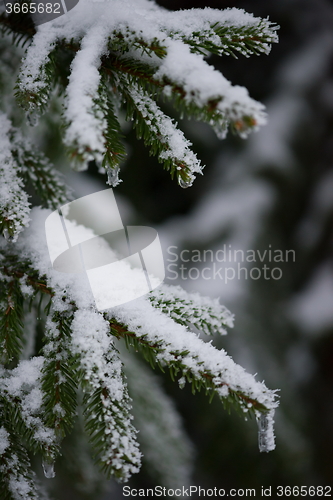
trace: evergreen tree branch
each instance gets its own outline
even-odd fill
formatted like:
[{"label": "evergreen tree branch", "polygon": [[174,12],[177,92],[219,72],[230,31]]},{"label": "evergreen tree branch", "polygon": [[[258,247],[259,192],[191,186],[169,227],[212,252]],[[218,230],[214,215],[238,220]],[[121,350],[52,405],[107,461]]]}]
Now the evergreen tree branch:
[{"label": "evergreen tree branch", "polygon": [[13,279],[5,279],[0,281],[0,336],[1,362],[5,364],[19,358],[23,345],[22,338],[23,340],[23,296],[17,280]]},{"label": "evergreen tree branch", "polygon": [[[111,333],[118,338],[124,338],[128,344],[141,349],[146,357],[153,365],[157,364],[162,370],[164,365],[170,368],[172,376],[181,375],[181,380],[185,378],[192,383],[194,391],[204,388],[211,396],[216,392],[224,402],[233,403],[244,411],[266,412],[276,407],[274,392],[268,390],[264,384],[255,381],[253,377],[247,374],[240,366],[235,364],[225,352],[216,350],[211,344],[204,343],[194,334],[180,330],[184,339],[178,338],[177,343],[183,347],[173,345],[171,337],[165,337],[162,328],[160,333],[157,327],[151,327],[147,322],[147,329],[151,330],[151,333],[142,333],[144,322],[135,323],[137,330],[129,328],[116,317],[106,317],[110,324]],[[167,329],[177,330],[175,324],[170,317],[170,325],[164,320]],[[161,311],[162,316],[168,317]],[[189,340],[191,347],[186,344]],[[149,304],[143,307],[149,308]],[[76,307],[74,303],[71,307]]]},{"label": "evergreen tree branch", "polygon": [[101,164],[105,151],[105,133],[107,129],[107,123],[103,109],[106,105],[101,103],[101,96],[103,100],[103,89],[101,85],[101,76],[98,70],[100,63],[101,54],[105,52],[107,46],[106,27],[97,26],[92,28],[82,40],[80,49],[76,53],[72,63],[72,69],[66,91],[66,99],[64,116],[66,125],[65,143],[68,148],[72,149],[71,156],[77,160],[75,164],[79,169],[87,167],[87,162],[94,160]]},{"label": "evergreen tree branch", "polygon": [[160,40],[156,37],[151,38],[144,37],[143,34],[139,35],[128,26],[121,30],[114,30],[109,39],[108,47],[110,51],[114,52],[120,55],[123,55],[133,50],[137,50],[141,56],[146,55],[150,57],[154,55],[161,59],[167,55],[166,47],[163,44],[163,40]]},{"label": "evergreen tree branch", "polygon": [[13,157],[11,151],[11,144],[9,134],[11,124],[4,114],[0,112],[0,127],[3,134],[1,142],[0,157],[0,174],[1,178],[0,193],[0,231],[6,238],[16,242],[18,235],[28,223],[30,219],[29,216],[30,208],[28,200],[28,196],[24,189],[22,180],[18,174],[20,170]]},{"label": "evergreen tree branch", "polygon": [[[193,32],[192,36],[189,40],[182,36],[182,40],[190,46],[192,51],[205,55],[209,53],[220,56],[225,55],[230,55],[237,59],[237,52],[246,57],[253,55],[267,54],[271,43],[277,41],[277,37],[271,34],[262,33],[261,27],[265,25],[265,21],[262,19],[258,26],[246,27],[221,26],[219,23],[215,23],[210,26],[210,30],[203,32]],[[220,44],[216,44],[216,34],[220,40]]]},{"label": "evergreen tree branch", "polygon": [[0,455],[0,489],[1,499],[6,500],[40,500],[34,479],[34,475],[27,452],[21,441],[21,436],[11,433],[3,425],[0,429],[0,435],[2,439],[2,443],[6,444]]},{"label": "evergreen tree branch", "polygon": [[51,92],[56,82],[57,67],[55,63],[57,33],[51,29],[47,31],[38,31],[34,36],[32,41],[27,50],[25,58],[22,63],[16,86],[16,91],[15,96],[18,103],[23,109],[27,111],[28,117],[32,125],[36,124],[39,117],[46,109]]},{"label": "evergreen tree branch", "polygon": [[[247,57],[253,54],[258,55],[262,53],[267,54],[270,52],[271,44],[277,42],[278,38],[276,32],[279,27],[272,23],[267,19],[256,18],[251,14],[236,8],[226,9],[222,12],[212,9],[207,8],[203,10],[193,9],[190,11],[180,12],[176,15],[172,12],[167,14],[163,22],[163,31],[167,33],[171,38],[181,40],[190,46],[192,51],[206,55],[210,53],[218,55],[231,55],[237,58],[237,52]],[[179,26],[179,20],[183,21]]]},{"label": "evergreen tree branch", "polygon": [[5,418],[25,442],[28,449],[34,453],[40,452],[43,457],[54,459],[56,455],[59,451],[54,431],[43,422],[44,416],[42,409],[41,372],[41,367],[44,359],[35,357],[30,360],[21,361],[17,367],[13,370],[2,370],[0,377],[0,404]]},{"label": "evergreen tree branch", "polygon": [[[110,317],[106,315],[105,318],[109,321],[111,334],[119,338],[124,338],[128,344],[140,349],[153,366],[168,367],[173,377],[180,375],[180,382],[182,386],[186,379],[191,383],[194,391],[204,388],[211,397],[217,393],[227,407],[232,404],[245,412],[254,412],[257,416],[261,413],[272,412],[277,405],[274,392],[267,389],[264,384],[258,382],[242,368],[234,363],[230,357],[223,351],[218,351],[211,345],[203,342],[181,325],[176,324],[162,312],[153,314],[151,305],[145,301],[136,304],[139,309],[143,307],[141,312],[126,310],[127,324],[121,321],[121,308],[118,314],[114,314]],[[154,320],[147,321],[147,308],[150,317],[156,316]],[[68,321],[65,314],[63,320]],[[59,315],[58,321],[63,316]],[[73,303],[72,307],[78,307]]]},{"label": "evergreen tree branch", "polygon": [[[240,98],[249,102],[249,108],[243,110],[241,105],[235,100],[233,104],[225,96],[220,93],[208,95],[205,101],[199,103],[194,91],[187,93],[182,82],[177,82],[168,76],[168,72],[162,73],[161,78],[156,77],[157,72],[155,67],[137,60],[118,56],[111,53],[106,57],[102,58],[101,70],[107,72],[105,73],[112,76],[115,71],[130,77],[130,82],[135,82],[142,87],[151,95],[161,96],[167,99],[171,99],[174,106],[181,114],[207,123],[213,127],[219,138],[225,138],[229,125],[233,132],[244,137],[251,129],[255,130],[257,126],[263,124],[266,116],[263,112],[263,106],[253,104],[245,92],[239,87]],[[203,61],[202,62],[210,72],[213,69]],[[223,106],[226,101],[228,106]],[[192,79],[196,82],[196,77]],[[220,86],[223,88],[222,81]]]},{"label": "evergreen tree branch", "polygon": [[[99,169],[100,173],[107,173],[108,179],[108,183],[114,187],[119,184],[118,174],[119,166],[126,156],[125,148],[121,141],[122,136],[120,127],[110,96],[110,92],[103,78],[99,85],[92,109],[95,119],[100,122],[101,133],[101,137],[95,141],[95,145],[100,140],[99,146],[94,149],[91,139],[91,133],[88,141],[73,139],[69,130],[67,137],[67,148],[70,159],[79,171],[84,168],[90,160],[94,159]],[[67,120],[66,128],[75,127],[75,120],[71,121]],[[77,122],[79,129],[82,124],[83,116]],[[89,128],[93,125],[88,125]],[[90,115],[88,119],[90,122]]]},{"label": "evergreen tree branch", "polygon": [[218,299],[213,300],[207,297],[203,297],[198,294],[188,293],[180,287],[176,286],[164,285],[156,289],[149,294],[149,299],[153,306],[169,316],[178,323],[185,326],[193,324],[199,330],[208,335],[213,335],[217,333],[224,336],[227,332],[224,327],[233,327],[233,316],[230,311],[220,304]]},{"label": "evergreen tree branch", "polygon": [[38,149],[34,147],[26,140],[22,136],[17,130],[13,130],[11,134],[11,144],[13,157],[20,170],[20,175],[23,179],[26,185],[32,185],[35,191],[40,198],[43,204],[52,209],[56,209],[67,202],[72,198],[72,191],[65,183],[60,173],[56,171],[50,162]]},{"label": "evergreen tree branch", "polygon": [[22,295],[22,287],[30,287],[33,289],[34,293],[31,299],[35,298],[39,292],[43,293],[50,297],[54,297],[54,291],[47,286],[46,276],[41,276],[38,271],[32,268],[31,263],[25,259],[20,259],[18,264],[18,255],[11,251],[0,256],[0,260],[1,266],[0,271],[8,282],[8,277],[16,280]]},{"label": "evergreen tree branch", "polygon": [[133,126],[135,127],[138,138],[143,138],[145,145],[150,146],[150,153],[156,155],[159,161],[164,163],[164,168],[170,171],[171,179],[177,174],[178,181],[182,187],[189,187],[195,178],[194,173],[202,173],[202,168],[194,153],[190,149],[191,143],[187,141],[182,132],[177,128],[175,123],[167,116],[163,114],[156,104],[143,89],[133,83],[131,84],[121,79],[122,84],[121,91],[126,100],[127,106],[127,120],[133,121]]},{"label": "evergreen tree branch", "polygon": [[[136,441],[136,432],[131,422],[129,398],[122,373],[122,367],[116,351],[108,336],[104,338],[94,338],[92,328],[84,330],[79,315],[87,317],[93,315],[94,327],[100,322],[108,326],[100,314],[77,309],[74,303],[67,303],[66,294],[61,299],[63,304],[60,312],[53,309],[47,319],[42,370],[42,388],[44,418],[47,426],[54,430],[58,440],[69,432],[73,425],[76,412],[76,387],[79,382],[85,392],[84,398],[86,425],[86,429],[96,453],[98,463],[107,476],[113,475],[120,481],[126,481],[132,473],[138,472],[140,464],[140,455]],[[32,287],[46,295],[56,298],[55,291],[45,285],[44,279],[36,276],[36,272],[27,265],[24,270],[3,268],[9,276],[14,275],[16,282],[22,279]],[[31,433],[35,427],[30,423]],[[89,339],[93,342],[89,350]],[[96,420],[96,415],[100,415],[100,421]],[[10,407],[10,397],[6,403]],[[51,452],[46,456],[52,458]],[[85,327],[90,324],[86,320]],[[95,336],[102,332],[97,331]]]},{"label": "evergreen tree branch", "polygon": [[45,341],[43,349],[44,359],[42,370],[43,376],[42,380],[43,404],[46,424],[54,430],[59,440],[63,438],[73,428],[77,404],[76,389],[77,391],[76,373],[77,361],[70,355],[69,346],[71,331],[71,324],[73,316],[72,306],[68,310],[62,311],[61,315],[58,311],[53,311],[47,319],[45,333]]},{"label": "evergreen tree branch", "polygon": [[[194,352],[193,346],[190,350],[185,345],[181,348],[175,348],[171,341],[165,340],[157,331],[151,336],[146,333],[130,331],[126,325],[121,323],[116,319],[109,318],[111,333],[118,338],[123,338],[127,345],[141,350],[143,354],[153,367],[157,365],[164,371],[164,367],[169,368],[170,374],[173,379],[180,375],[180,385],[183,386],[186,380],[191,383],[193,392],[205,389],[212,399],[215,393],[219,396],[226,407],[231,404],[246,412],[268,412],[276,406],[275,398],[262,383],[251,381],[258,387],[254,390],[250,383],[245,390],[247,383],[243,384],[245,371],[228,357],[224,351],[217,351],[211,344],[203,343],[193,334],[187,331],[188,337],[193,344],[196,338],[200,344],[199,351]],[[233,370],[238,371],[239,383],[236,374],[234,378],[230,375]]]},{"label": "evergreen tree branch", "polygon": [[141,457],[136,440],[136,432],[131,423],[132,418],[129,413],[131,406],[122,371],[122,365],[115,347],[108,336],[108,323],[104,320],[102,315],[88,310],[76,310],[72,326],[73,331],[71,347],[73,355],[79,357],[79,375],[84,392],[85,416],[85,429],[90,437],[90,441],[97,457],[97,462],[108,477],[112,475],[120,481],[127,481],[132,474],[139,471]]},{"label": "evergreen tree branch", "polygon": [[105,151],[101,166],[100,171],[105,170],[107,174],[108,179],[107,183],[115,188],[121,181],[118,177],[119,166],[126,157],[126,153],[124,145],[121,140],[123,136],[122,135],[121,128],[110,96],[110,92],[105,82],[104,89],[101,90],[101,105],[105,118],[106,116],[107,127],[104,133],[105,141]]},{"label": "evergreen tree branch", "polygon": [[[118,82],[117,76],[127,76],[127,87],[123,93],[129,101],[129,109],[133,104],[133,86],[141,87],[155,97],[171,98],[174,105],[180,112],[209,123],[221,139],[225,136],[228,128],[243,137],[265,123],[264,107],[250,98],[244,88],[234,86],[203,60],[202,53],[210,52],[218,54],[242,52],[247,55],[251,53],[268,52],[271,43],[277,41],[276,27],[266,20],[261,20],[233,8],[225,14],[207,8],[201,23],[194,23],[197,29],[190,29],[184,13],[169,13],[164,19],[156,12],[156,25],[152,26],[152,19],[142,21],[147,28],[147,36],[143,30],[138,30],[137,22],[129,16],[129,20],[117,19],[118,28],[112,28],[112,23],[107,23],[102,15],[96,24],[87,27],[83,36],[69,38],[71,19],[57,28],[51,25],[49,30],[39,30],[29,48],[19,76],[17,98],[22,107],[32,113],[34,109],[39,114],[45,107],[59,70],[54,62],[58,51],[68,53],[68,64],[73,56],[64,115],[66,125],[65,142],[69,149],[70,156],[77,168],[85,168],[87,161],[94,160],[109,172],[109,182],[117,184],[117,164],[124,156],[124,149],[116,138],[119,124],[105,96],[105,90],[101,84],[101,75],[107,75]],[[169,149],[152,141],[151,147],[170,170],[180,168],[179,180],[185,187],[193,182],[185,161],[177,162],[170,160]],[[156,105],[152,100],[148,107],[146,98],[146,107],[152,111]],[[197,14],[189,13],[191,24]]]},{"label": "evergreen tree branch", "polygon": [[0,124],[3,128],[4,135],[0,158],[3,162],[0,166],[0,175],[2,179],[0,190],[0,232],[8,239],[15,241],[24,227],[28,225],[30,208],[24,182],[33,186],[43,202],[50,208],[56,208],[71,198],[71,192],[62,180],[60,174],[55,171],[45,156],[35,148],[15,129],[11,125],[4,114],[0,114]]},{"label": "evergreen tree branch", "polygon": [[30,16],[25,14],[21,12],[8,14],[5,12],[0,13],[0,30],[2,35],[12,35],[12,43],[15,45],[21,45],[23,46],[30,41],[32,37],[36,34],[36,30],[33,22]]}]

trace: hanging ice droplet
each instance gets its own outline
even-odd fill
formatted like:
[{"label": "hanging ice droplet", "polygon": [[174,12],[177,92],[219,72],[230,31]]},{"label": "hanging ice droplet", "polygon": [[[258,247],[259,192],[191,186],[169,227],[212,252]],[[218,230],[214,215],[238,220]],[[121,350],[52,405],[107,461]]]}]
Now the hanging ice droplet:
[{"label": "hanging ice droplet", "polygon": [[44,458],[42,462],[43,471],[46,478],[53,478],[55,477],[54,464],[54,459],[49,457],[45,458]]},{"label": "hanging ice droplet", "polygon": [[267,414],[262,413],[258,418],[257,423],[258,421],[258,439],[259,451],[262,452],[266,452],[270,451],[269,440],[269,432],[270,424],[269,419]]},{"label": "hanging ice droplet", "polygon": [[37,113],[35,112],[31,112],[27,114],[27,121],[29,125],[33,127],[37,126],[39,117]]},{"label": "hanging ice droplet", "polygon": [[120,182],[119,175],[119,167],[117,166],[112,168],[110,167],[106,167],[107,177],[108,177],[107,184],[108,184],[113,187],[117,186],[121,181]]},{"label": "hanging ice droplet", "polygon": [[192,184],[192,180],[183,180],[180,176],[178,179],[178,184],[184,189],[185,189],[191,186]]},{"label": "hanging ice droplet", "polygon": [[6,240],[10,242],[14,240],[14,238],[9,232],[7,228],[6,227],[3,231],[3,235]]},{"label": "hanging ice droplet", "polygon": [[180,389],[183,389],[185,387],[186,381],[185,377],[184,376],[180,378],[179,378],[178,382]]}]

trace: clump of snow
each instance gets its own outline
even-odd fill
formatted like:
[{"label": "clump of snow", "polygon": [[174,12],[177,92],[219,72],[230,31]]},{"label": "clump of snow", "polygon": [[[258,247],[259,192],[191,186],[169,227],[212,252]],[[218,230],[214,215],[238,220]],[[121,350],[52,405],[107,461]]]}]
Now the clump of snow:
[{"label": "clump of snow", "polygon": [[14,407],[18,407],[22,418],[27,428],[33,430],[33,437],[43,447],[49,447],[55,443],[55,434],[53,429],[46,427],[41,418],[43,400],[41,386],[41,369],[44,361],[43,357],[35,357],[30,360],[24,360],[19,363],[17,367],[7,374],[7,376],[0,379],[0,392]]},{"label": "clump of snow", "polygon": [[108,26],[106,22],[92,27],[87,36],[83,38],[80,49],[72,62],[71,68],[71,72],[67,89],[66,107],[64,116],[69,123],[65,137],[65,143],[69,146],[76,144],[79,154],[85,155],[86,162],[93,159],[101,163],[105,149],[105,139],[104,135],[107,127],[107,123],[102,111],[98,106],[96,102],[98,98],[98,90],[101,76],[98,70],[100,63],[101,56],[106,53],[108,30]]},{"label": "clump of snow", "polygon": [[178,40],[167,40],[167,55],[162,61],[154,76],[158,81],[170,80],[185,90],[185,101],[189,104],[194,104],[200,108],[202,108],[217,99],[217,109],[224,116],[231,121],[242,120],[245,115],[253,116],[257,126],[265,125],[266,121],[263,105],[255,101],[250,98],[246,89],[239,86],[232,86],[230,82],[219,72],[211,66],[207,64],[202,55],[192,53],[190,47]]},{"label": "clump of snow", "polygon": [[[29,497],[37,500],[37,496],[33,495],[34,494],[31,483],[21,474],[18,474],[18,476],[11,477],[9,484],[9,488],[15,500],[22,500]],[[12,461],[8,463],[14,468],[17,464]]]}]

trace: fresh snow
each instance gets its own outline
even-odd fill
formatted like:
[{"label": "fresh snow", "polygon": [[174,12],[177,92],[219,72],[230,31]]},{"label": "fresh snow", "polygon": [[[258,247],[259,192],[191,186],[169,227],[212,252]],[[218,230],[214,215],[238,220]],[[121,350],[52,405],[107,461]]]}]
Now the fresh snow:
[{"label": "fresh snow", "polygon": [[[12,238],[15,242],[19,234],[25,226],[27,226],[30,220],[29,214],[30,210],[30,205],[27,194],[23,189],[23,182],[18,174],[20,170],[13,158],[11,150],[11,143],[8,135],[11,129],[11,124],[6,115],[0,112],[0,129],[2,133],[0,140],[0,175],[1,179],[0,190],[0,213],[1,217],[9,222],[12,228],[13,234]],[[10,238],[8,230],[6,228],[4,232],[5,237]]]},{"label": "fresh snow", "polygon": [[[75,148],[81,160],[80,168],[85,169],[89,160],[94,159],[100,164],[106,151],[105,137],[106,123],[105,111],[98,107],[97,100],[102,98],[99,88],[100,82],[99,68],[102,56],[107,56],[109,43],[118,36],[128,44],[129,50],[125,55],[134,62],[148,64],[153,70],[153,78],[161,85],[166,96],[171,98],[173,88],[182,88],[184,92],[184,101],[205,115],[203,110],[216,101],[215,118],[210,122],[220,138],[225,136],[227,124],[232,121],[241,136],[247,136],[249,128],[244,121],[244,117],[250,117],[252,122],[251,129],[255,130],[267,122],[263,105],[250,98],[245,88],[232,85],[223,75],[206,62],[201,54],[192,52],[189,43],[196,43],[199,34],[217,46],[222,54],[225,42],[218,37],[212,27],[217,24],[228,29],[225,38],[230,37],[234,30],[241,28],[252,28],[269,40],[267,44],[258,44],[258,51],[269,53],[270,43],[277,41],[276,28],[267,20],[263,20],[238,9],[227,9],[223,11],[211,9],[192,9],[188,11],[169,12],[148,0],[124,1],[115,0],[96,2],[89,0],[81,0],[77,6],[66,15],[40,26],[27,52],[19,78],[19,89],[24,93],[35,94],[43,90],[44,102],[51,90],[46,69],[50,53],[58,43],[80,44],[73,61],[66,94],[64,118],[66,123],[65,142],[69,148]],[[166,139],[169,146],[163,157],[173,156],[189,165],[190,173],[189,186],[194,178],[194,173],[201,171],[200,165],[188,148],[190,144],[176,128],[170,119],[163,118],[160,122],[160,131]],[[148,46],[157,43],[167,51],[166,57],[160,58],[152,51],[143,51],[135,45],[138,38]],[[241,37],[238,33],[240,40],[239,52],[244,52]],[[138,90],[133,87],[132,92],[137,94]],[[32,112],[34,105],[31,101],[30,106]],[[151,113],[155,112],[150,103]]]},{"label": "fresh snow", "polygon": [[[134,332],[138,338],[142,337],[154,344],[158,342],[163,350],[156,357],[163,363],[174,363],[181,358],[185,373],[191,374],[200,380],[203,372],[209,373],[216,390],[221,397],[226,397],[230,390],[243,393],[245,398],[241,403],[243,408],[247,412],[246,398],[254,399],[266,406],[269,411],[273,411],[277,405],[275,392],[268,389],[263,383],[259,382],[231,359],[224,350],[218,350],[209,343],[205,343],[185,326],[175,323],[174,320],[151,304],[149,298],[145,297],[106,311],[110,318],[114,318],[128,326],[129,331]],[[49,286],[55,290],[54,310],[66,310],[66,305],[62,299],[64,290],[69,301],[75,301],[79,309],[74,318],[74,329],[72,348],[74,353],[81,353],[83,365],[92,376],[101,377],[104,367],[101,357],[107,348],[106,326],[102,317],[94,309],[94,300],[85,275],[72,275],[54,271],[51,267],[45,236],[44,222],[50,211],[34,208],[31,227],[25,231],[17,244],[18,251],[25,257],[31,260],[34,267],[47,276]],[[110,390],[115,396],[121,391],[120,372],[111,383]],[[129,286],[135,285],[136,275],[134,272],[131,282]],[[113,348],[109,339],[109,349]]]},{"label": "fresh snow", "polygon": [[20,413],[27,428],[33,430],[33,438],[43,446],[47,447],[55,443],[55,435],[54,430],[45,426],[40,416],[42,408],[41,371],[43,363],[43,357],[39,357],[35,357],[30,360],[24,360],[20,362],[18,366],[9,373],[7,373],[2,369],[0,376],[0,394],[6,397],[14,407],[18,406],[20,409]]}]

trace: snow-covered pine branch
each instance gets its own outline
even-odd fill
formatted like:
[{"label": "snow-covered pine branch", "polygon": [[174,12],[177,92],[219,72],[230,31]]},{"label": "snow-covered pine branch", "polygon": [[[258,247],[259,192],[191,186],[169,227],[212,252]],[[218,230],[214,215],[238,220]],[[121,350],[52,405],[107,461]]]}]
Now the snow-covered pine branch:
[{"label": "snow-covered pine branch", "polygon": [[7,371],[2,368],[0,374],[0,395],[1,421],[3,426],[0,430],[0,453],[1,459],[0,463],[1,491],[3,498],[11,498],[22,500],[29,498],[39,500],[43,497],[39,493],[39,486],[35,478],[35,474],[32,470],[28,450],[34,453],[38,452],[42,455],[44,464],[54,461],[55,457],[59,452],[59,448],[54,429],[47,426],[45,422],[42,406],[41,369],[43,362],[43,357],[35,357],[30,360],[21,361],[14,370]]},{"label": "snow-covered pine branch", "polygon": [[[119,480],[127,481],[132,474],[139,471],[141,463],[141,456],[136,439],[136,431],[131,422],[132,417],[129,412],[131,407],[123,372],[123,368],[114,341],[109,335],[109,325],[100,313],[78,308],[74,315],[72,326],[73,333],[72,337],[71,348],[73,355],[79,357],[79,371],[85,393],[84,402],[85,406],[86,426],[93,448],[96,451],[101,468],[108,476],[112,475]],[[96,427],[96,417],[100,423]],[[103,438],[101,440],[101,430]]]},{"label": "snow-covered pine branch", "polygon": [[66,185],[64,177],[53,166],[44,154],[17,130],[13,128],[10,134],[12,153],[14,159],[19,167],[19,171],[25,185],[33,188],[35,194],[39,197],[41,201],[46,207],[54,209],[58,208],[59,204],[64,204],[73,198],[72,189]]},{"label": "snow-covered pine branch", "polygon": [[10,122],[5,114],[0,112],[0,126],[2,133],[0,144],[0,174],[1,178],[0,191],[0,232],[6,238],[15,242],[21,232],[29,223],[30,204],[28,200],[27,187],[32,187],[43,203],[50,208],[55,208],[71,199],[72,192],[66,185],[59,172],[55,170],[44,154],[31,144]]},{"label": "snow-covered pine branch", "polygon": [[20,170],[12,155],[10,138],[8,137],[11,125],[5,114],[0,112],[0,126],[2,134],[0,142],[0,174],[1,178],[0,191],[0,232],[7,238],[11,238],[14,242],[24,227],[28,225],[30,218],[29,219],[30,206],[27,193],[23,190],[23,182],[19,175]]},{"label": "snow-covered pine branch", "polygon": [[[228,356],[224,350],[218,350],[210,343],[204,342],[182,325],[176,323],[162,312],[153,308],[146,300],[137,300],[131,311],[127,305],[115,308],[109,316],[111,331],[116,337],[126,339],[127,343],[143,350],[144,354],[149,352],[149,360],[152,360],[151,351],[159,367],[170,369],[171,376],[175,377],[180,376],[180,385],[184,386],[187,381],[192,384],[193,392],[203,388],[212,398],[215,392],[226,403],[232,403],[246,413],[250,410],[259,415],[260,412],[273,411],[277,404],[275,392],[268,390],[264,384],[256,381],[254,377],[248,374]],[[274,442],[271,442],[269,448],[274,449]]]},{"label": "snow-covered pine branch", "polygon": [[[122,365],[121,343],[140,351],[152,365],[168,369],[182,388],[188,380],[194,392],[203,388],[211,398],[216,393],[226,407],[230,404],[259,421],[260,451],[274,449],[273,417],[277,402],[276,394],[234,362],[226,352],[206,343],[190,330],[192,325],[206,334],[225,334],[225,328],[233,325],[232,313],[215,301],[165,285],[133,303],[98,312],[85,276],[56,272],[50,265],[44,227],[49,210],[30,208],[28,193],[32,187],[44,205],[54,210],[69,200],[71,193],[48,160],[18,128],[22,122],[21,112],[12,101],[12,83],[3,49],[10,43],[31,42],[21,65],[16,87],[16,102],[27,112],[29,125],[35,124],[48,107],[51,97],[63,102],[62,126],[63,140],[74,168],[83,170],[92,159],[100,171],[106,172],[109,185],[117,186],[119,164],[126,157],[120,127],[124,113],[145,143],[183,187],[189,187],[202,168],[183,133],[177,127],[177,123],[164,113],[163,101],[169,100],[180,114],[206,121],[222,139],[229,129],[243,137],[266,122],[264,106],[251,98],[245,88],[233,85],[204,59],[211,54],[235,56],[268,53],[272,43],[277,42],[276,25],[237,9],[169,12],[149,0],[116,0],[104,1],[83,0],[69,13],[35,29],[29,15],[15,16],[0,12],[0,27],[7,37],[0,45],[0,86],[6,96],[0,103],[0,123],[3,134],[0,143],[0,228],[4,238],[0,238],[0,344],[1,348],[0,411],[3,424],[0,429],[0,471],[5,499],[47,499],[37,482],[28,455],[36,452],[42,457],[46,477],[54,476],[54,464],[64,437],[73,431],[78,412],[97,462],[105,473],[125,481],[139,469],[141,457],[131,414],[131,402]],[[130,388],[152,408],[150,413],[139,407],[136,423],[143,426],[143,443],[148,459],[168,462],[167,470],[151,466],[166,481],[188,481],[190,448],[170,403],[156,383],[147,383],[147,371],[125,354]],[[36,325],[25,327],[24,320],[31,322],[29,306],[37,313]],[[148,394],[135,378],[139,373],[152,394]],[[170,436],[171,443],[164,445],[160,433]],[[183,441],[184,450],[177,449],[177,436]],[[163,450],[157,456],[153,446],[163,446]],[[42,350],[33,358],[34,344]],[[155,419],[154,426],[149,428],[147,418]],[[20,55],[17,49],[11,62]],[[43,327],[44,337],[37,332]],[[159,417],[164,411],[168,419]]]},{"label": "snow-covered pine branch", "polygon": [[193,325],[208,336],[217,333],[224,336],[227,332],[225,327],[233,328],[234,317],[227,308],[219,303],[219,299],[214,300],[194,293],[189,293],[181,288],[165,284],[151,292],[149,298],[153,306],[161,310],[178,323],[185,325]]},{"label": "snow-covered pine branch", "polygon": [[177,174],[179,184],[183,187],[187,187],[191,186],[195,178],[194,173],[202,173],[202,166],[196,156],[190,149],[191,143],[185,138],[183,133],[178,129],[173,121],[161,111],[154,100],[141,88],[135,84],[131,84],[125,80],[127,84],[123,85],[124,77],[121,80],[121,90],[127,102],[127,118],[134,121],[134,125],[136,129],[137,136],[144,139],[145,144],[151,146],[151,153],[157,155],[158,160],[170,171],[172,177]]},{"label": "snow-covered pine branch", "polygon": [[[214,53],[219,55],[240,53],[246,55],[268,53],[271,44],[277,41],[276,28],[270,21],[261,19],[238,9],[215,10],[207,8],[203,10],[193,9],[188,12],[167,12],[149,0],[98,2],[81,0],[77,7],[66,15],[39,27],[28,50],[20,72],[17,87],[17,100],[30,116],[33,112],[38,115],[46,109],[46,104],[56,80],[55,76],[59,70],[58,54],[65,52],[72,61],[69,68],[69,82],[66,89],[64,120],[66,125],[64,139],[74,166],[84,169],[92,158],[100,165],[112,169],[116,167],[115,159],[122,160],[124,153],[123,147],[107,134],[108,113],[114,116],[113,110],[105,107],[105,95],[112,95],[112,100],[118,100],[118,107],[123,99],[137,102],[138,93],[147,90],[151,104],[145,103],[146,112],[142,117],[151,139],[149,144],[172,174],[177,173],[177,178],[182,187],[188,187],[201,169],[193,153],[188,150],[190,145],[167,116],[163,120],[165,124],[169,121],[167,140],[161,146],[156,135],[157,122],[148,118],[149,113],[158,107],[152,100],[161,96],[172,101],[180,113],[208,122],[220,137],[225,137],[228,127],[243,137],[266,122],[264,106],[250,98],[245,88],[233,85],[204,60],[204,55]],[[119,82],[125,82],[124,92],[113,92]],[[114,184],[118,184],[118,177],[114,174]]]},{"label": "snow-covered pine branch", "polygon": [[[129,346],[134,345],[154,364],[169,369],[173,377],[178,378],[181,388],[187,381],[192,384],[193,391],[205,389],[209,396],[217,394],[225,405],[234,405],[246,414],[253,413],[259,421],[264,414],[264,430],[261,434],[261,446],[266,452],[274,448],[273,419],[274,411],[277,405],[276,394],[234,362],[223,350],[218,350],[210,343],[206,343],[183,324],[191,321],[209,331],[216,329],[218,320],[225,325],[232,325],[231,314],[216,302],[194,295],[183,293],[177,288],[166,287],[154,296],[135,300],[129,305],[118,306],[100,313],[95,308],[92,294],[85,276],[60,273],[50,268],[48,251],[44,231],[44,222],[50,211],[33,208],[32,213],[32,223],[13,248],[12,244],[3,240],[1,245],[2,261],[2,284],[5,291],[14,285],[22,288],[22,295],[27,294],[26,288],[43,293],[52,298],[52,306],[46,308],[47,317],[43,353],[40,359],[42,376],[40,406],[36,411],[42,412],[46,424],[60,440],[71,430],[76,409],[76,391],[79,386],[84,393],[86,429],[104,471],[126,481],[132,473],[139,471],[140,453],[137,447],[135,430],[131,423],[129,401],[121,364],[115,344],[116,340],[123,338]],[[184,317],[180,316],[180,308],[184,308]],[[17,353],[23,342],[18,342]],[[15,263],[22,262],[22,269]],[[196,318],[202,312],[202,319]],[[11,307],[15,310],[15,302]]]},{"label": "snow-covered pine branch", "polygon": [[29,448],[35,452],[39,451],[45,456],[54,457],[58,451],[58,446],[54,429],[49,427],[45,424],[44,415],[42,411],[42,384],[41,386],[43,357],[35,357],[30,360],[21,361],[15,369],[8,372],[2,368],[0,375],[0,392],[1,404],[4,414],[4,421],[10,421],[10,417],[15,415],[14,420],[17,420],[17,428],[20,429],[20,435],[26,439],[29,444]]}]

